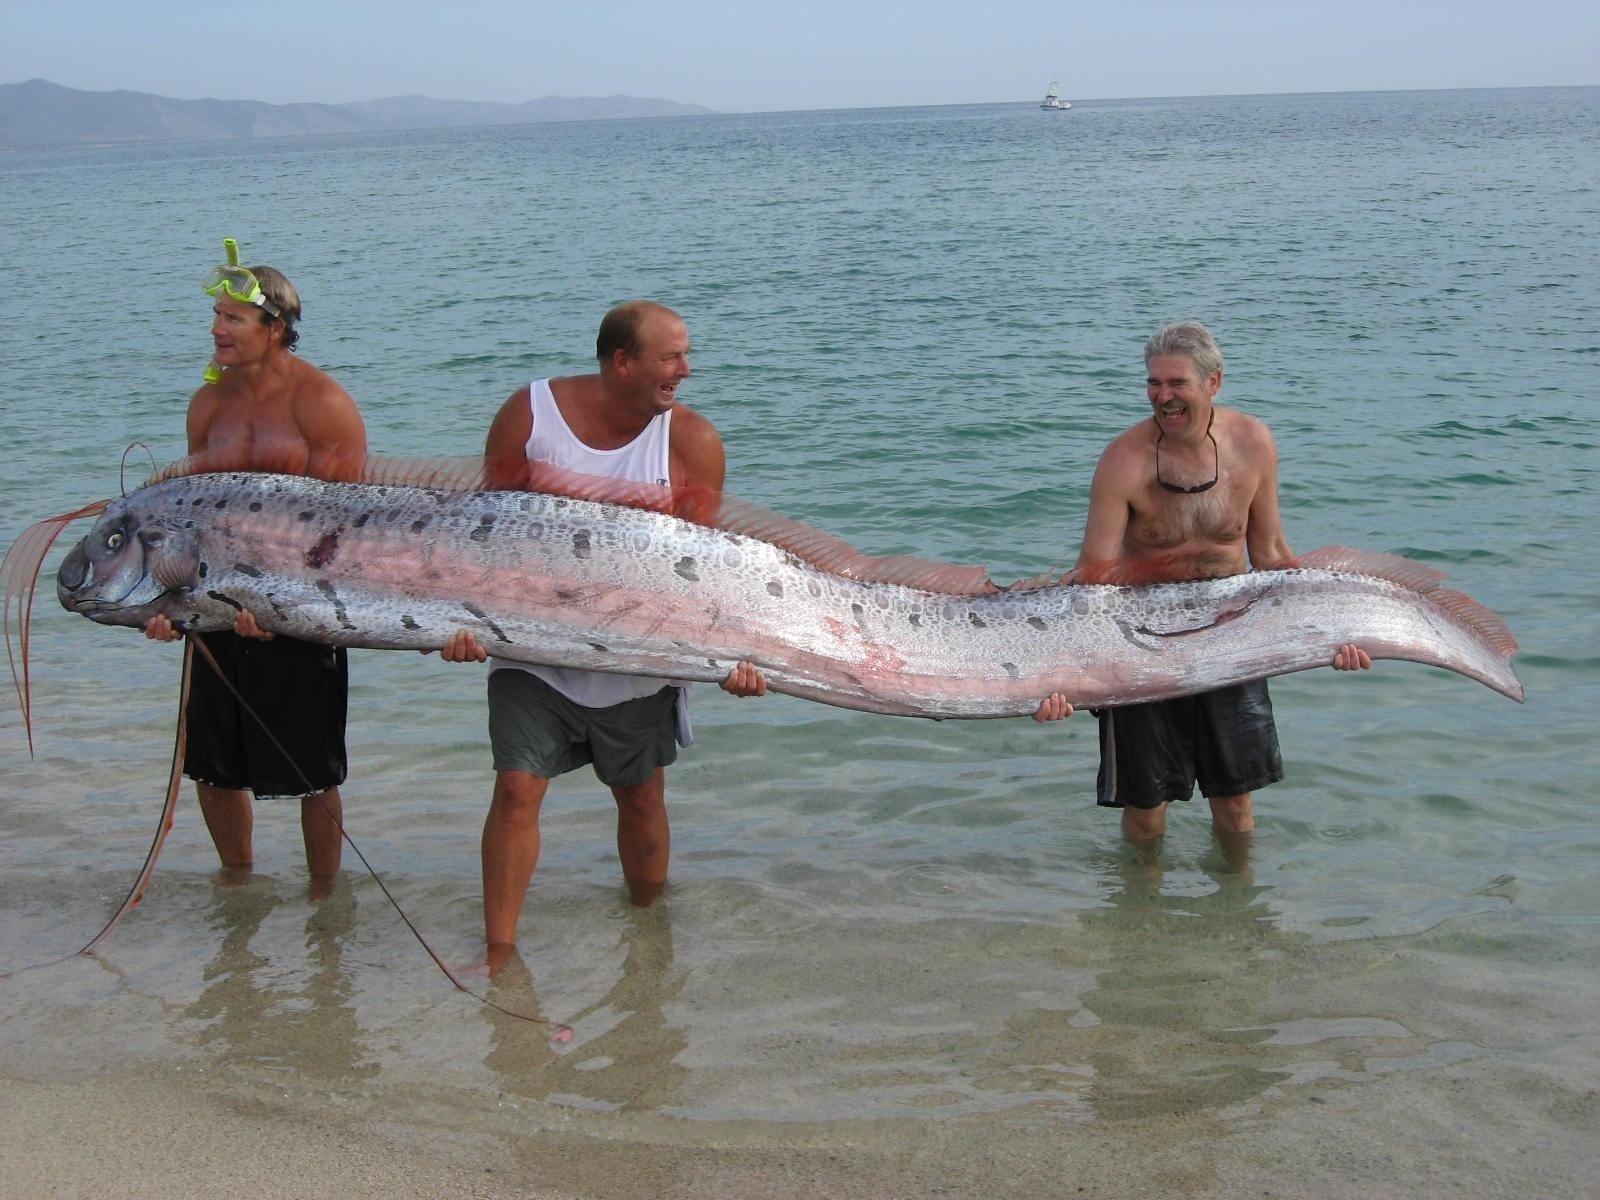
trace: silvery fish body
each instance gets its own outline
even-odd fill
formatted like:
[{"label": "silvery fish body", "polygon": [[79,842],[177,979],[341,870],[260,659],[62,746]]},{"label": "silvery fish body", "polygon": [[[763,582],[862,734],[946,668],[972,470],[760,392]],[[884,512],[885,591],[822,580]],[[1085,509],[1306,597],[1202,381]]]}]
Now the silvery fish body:
[{"label": "silvery fish body", "polygon": [[1329,664],[1338,645],[1355,641],[1373,655],[1445,666],[1520,701],[1523,691],[1508,662],[1516,645],[1497,618],[1464,596],[1432,587],[1439,573],[1379,555],[1392,577],[1316,568],[1256,572],[1222,579],[1137,586],[1063,585],[979,594],[944,593],[834,574],[769,541],[643,509],[537,493],[329,483],[296,477],[243,473],[188,476],[150,485],[112,503],[60,568],[57,592],[64,606],[102,623],[141,626],[157,612],[194,631],[227,628],[241,609],[251,609],[263,628],[312,641],[371,648],[438,649],[456,629],[470,629],[496,657],[682,680],[721,680],[739,659],[759,665],[774,690],[851,709],[934,718],[1004,717],[1031,713],[1043,697],[1059,690],[1078,707],[1116,707]]}]

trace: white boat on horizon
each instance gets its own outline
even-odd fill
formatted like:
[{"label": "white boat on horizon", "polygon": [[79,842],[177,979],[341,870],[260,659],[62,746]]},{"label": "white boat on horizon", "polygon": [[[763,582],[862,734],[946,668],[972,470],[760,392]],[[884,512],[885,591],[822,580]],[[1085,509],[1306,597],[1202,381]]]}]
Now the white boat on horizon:
[{"label": "white boat on horizon", "polygon": [[1049,111],[1061,111],[1068,110],[1072,107],[1070,101],[1061,101],[1057,81],[1052,81],[1040,105],[1041,109]]}]

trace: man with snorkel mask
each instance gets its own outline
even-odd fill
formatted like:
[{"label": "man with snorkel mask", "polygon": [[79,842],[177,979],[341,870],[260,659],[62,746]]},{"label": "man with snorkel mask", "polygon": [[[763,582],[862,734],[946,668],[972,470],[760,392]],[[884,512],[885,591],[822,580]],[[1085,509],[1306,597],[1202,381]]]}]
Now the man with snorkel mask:
[{"label": "man with snorkel mask", "polygon": [[[253,862],[253,796],[299,796],[308,868],[315,886],[325,886],[340,864],[342,808],[338,787],[346,776],[345,726],[347,679],[346,651],[261,631],[252,613],[241,611],[232,631],[200,635],[229,681],[225,683],[208,664],[196,664],[186,714],[189,734],[183,772],[195,782],[204,817],[224,868],[249,869]],[[235,240],[224,239],[227,256],[201,286],[213,300],[213,359],[188,406],[186,473],[242,470],[304,475],[335,481],[357,479],[367,452],[365,425],[351,396],[325,372],[294,355],[302,303],[284,274],[268,266],[241,267]],[[165,642],[182,637],[165,616],[156,616],[145,627],[146,637]],[[270,738],[242,707],[234,689],[273,732]]]}]

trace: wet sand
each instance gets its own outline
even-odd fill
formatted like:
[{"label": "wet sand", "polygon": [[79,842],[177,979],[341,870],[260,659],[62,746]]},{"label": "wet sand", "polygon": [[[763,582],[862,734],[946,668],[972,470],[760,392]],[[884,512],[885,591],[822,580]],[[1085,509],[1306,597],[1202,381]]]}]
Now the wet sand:
[{"label": "wet sand", "polygon": [[[636,1197],[1024,1197],[1090,1195],[1101,1197],[1420,1197],[1457,1198],[1587,1194],[1596,1155],[1588,1145],[1600,1111],[1594,1090],[1551,1091],[1548,1079],[1478,1063],[1434,1074],[1423,1087],[1396,1080],[1356,1093],[1316,1093],[1233,1120],[1207,1112],[1131,1121],[1036,1125],[975,1121],[787,1126],[752,1122],[661,1129],[593,1128],[554,1110],[537,1115],[535,1130],[515,1133],[493,1116],[467,1117],[447,1092],[424,1099],[404,1118],[383,1098],[336,1104],[158,1073],[112,1074],[84,1080],[47,1082],[6,1079],[0,1115],[0,1193],[11,1198],[253,1195],[264,1199],[329,1195],[390,1200],[436,1197],[614,1200]],[[1462,1133],[1485,1119],[1505,1127],[1508,1138],[1486,1142]]]}]

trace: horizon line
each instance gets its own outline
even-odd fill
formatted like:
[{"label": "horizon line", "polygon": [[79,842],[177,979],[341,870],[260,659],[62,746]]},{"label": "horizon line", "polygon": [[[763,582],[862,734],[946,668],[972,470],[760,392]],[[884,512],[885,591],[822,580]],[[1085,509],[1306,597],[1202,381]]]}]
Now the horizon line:
[{"label": "horizon line", "polygon": [[[886,104],[854,104],[772,109],[719,109],[694,101],[658,96],[648,97],[616,92],[600,95],[558,95],[554,93],[517,101],[472,99],[456,96],[431,96],[416,92],[398,93],[361,100],[332,101],[322,100],[266,101],[250,97],[184,97],[123,87],[92,89],[57,83],[39,75],[0,86],[15,86],[36,81],[87,93],[109,94],[120,91],[188,102],[260,103],[273,107],[312,106],[339,107],[396,99],[419,99],[450,103],[497,105],[516,107],[544,100],[577,101],[616,99],[653,100],[704,108],[709,111],[696,114],[671,114],[666,116],[746,116],[925,108],[967,107],[986,105],[1038,103],[1028,98],[1018,98]],[[1412,87],[1334,88],[1287,91],[1185,93],[1071,98],[1073,104],[1123,103],[1162,100],[1216,99],[1480,91],[1569,90],[1600,87],[1600,82],[1591,83],[1467,85]]]}]

